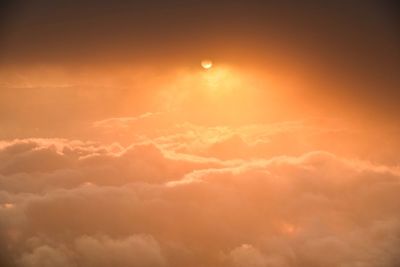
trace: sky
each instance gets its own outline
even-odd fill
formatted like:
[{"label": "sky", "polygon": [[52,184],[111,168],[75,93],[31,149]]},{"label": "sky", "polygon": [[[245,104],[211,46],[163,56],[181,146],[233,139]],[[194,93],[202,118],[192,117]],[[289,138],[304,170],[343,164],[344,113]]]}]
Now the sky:
[{"label": "sky", "polygon": [[[400,138],[400,75],[399,8],[395,1],[196,1],[121,1],[28,1],[2,2],[0,18],[0,265],[24,267],[99,267],[103,266],[130,267],[192,266],[197,267],[394,267],[400,265]],[[211,68],[205,70],[200,63],[205,60],[213,62]]]}]

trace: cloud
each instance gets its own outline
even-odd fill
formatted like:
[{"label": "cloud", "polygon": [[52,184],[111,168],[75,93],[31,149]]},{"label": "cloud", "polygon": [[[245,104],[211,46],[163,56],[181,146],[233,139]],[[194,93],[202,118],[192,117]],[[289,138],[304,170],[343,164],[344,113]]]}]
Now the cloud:
[{"label": "cloud", "polygon": [[359,126],[345,120],[330,118],[313,118],[301,120],[281,122],[269,124],[219,125],[211,126],[197,125],[179,120],[170,113],[156,113],[159,115],[137,120],[133,116],[134,122],[122,121],[117,118],[107,119],[112,121],[117,120],[120,125],[115,127],[98,128],[97,137],[100,141],[113,142],[118,141],[127,145],[132,143],[143,142],[151,142],[164,149],[180,153],[227,160],[265,158],[287,155],[292,156],[298,156],[310,151],[327,151],[339,156],[350,158],[359,158],[369,161],[390,165],[399,165],[395,151],[400,148],[400,143],[396,137],[399,129],[387,127],[372,128],[368,126]]},{"label": "cloud", "polygon": [[59,267],[76,266],[74,262],[70,260],[66,254],[61,249],[57,249],[46,245],[44,245],[37,248],[31,253],[25,253],[18,262],[22,266],[33,267],[37,267],[41,266],[46,267],[61,266]]},{"label": "cloud", "polygon": [[136,117],[127,117],[111,118],[93,122],[93,127],[111,128],[115,128],[115,127],[119,128],[123,128],[128,127],[134,123],[138,121],[152,117],[158,114],[159,113],[152,113],[148,112],[140,115]]},{"label": "cloud", "polygon": [[167,152],[153,143],[139,143],[124,147],[116,144],[102,145],[98,143],[59,139],[24,139],[7,142],[3,142],[0,148],[0,183],[5,190],[12,192],[34,192],[50,190],[57,188],[72,188],[89,182],[100,185],[121,185],[136,182],[152,182],[157,183],[176,178],[191,170],[223,165],[224,163],[218,160]]},{"label": "cloud", "polygon": [[115,240],[108,237],[95,238],[93,237],[84,236],[75,241],[76,249],[83,259],[83,266],[91,266],[95,267],[106,266],[120,266],[157,267],[165,265],[164,259],[161,253],[159,245],[153,238],[146,236],[131,236],[121,240]]},{"label": "cloud", "polygon": [[285,261],[285,259],[275,255],[272,255],[272,257],[268,257],[267,255],[262,254],[259,250],[248,244],[244,244],[232,250],[229,254],[229,259],[233,266],[240,267],[280,267],[289,266]]},{"label": "cloud", "polygon": [[[397,248],[400,244],[400,215],[399,211],[400,177],[399,167],[388,164],[371,162],[360,157],[348,157],[332,151],[315,150],[303,145],[299,153],[269,156],[260,152],[257,156],[249,152],[256,147],[275,142],[275,135],[293,131],[305,131],[304,126],[287,124],[273,127],[251,126],[234,129],[227,127],[174,126],[161,135],[128,145],[63,139],[23,139],[1,142],[0,147],[0,234],[7,256],[6,261],[22,267],[47,266],[146,266],[287,267],[367,266],[394,267],[400,260]],[[225,157],[234,147],[244,153],[236,159]],[[222,144],[223,150],[228,149],[227,154],[216,152],[215,144]],[[174,133],[175,127],[180,127],[182,131]]]},{"label": "cloud", "polygon": [[[21,266],[36,267],[50,267],[57,266],[61,267],[80,266],[94,267],[109,266],[115,266],[126,267],[130,266],[151,267],[155,267],[166,266],[158,244],[154,239],[148,236],[138,236],[131,236],[121,239],[113,239],[107,236],[82,236],[76,239],[70,244],[43,244],[36,247],[30,252],[24,253],[19,260],[18,264]],[[41,242],[41,240],[31,240],[31,242]]]}]

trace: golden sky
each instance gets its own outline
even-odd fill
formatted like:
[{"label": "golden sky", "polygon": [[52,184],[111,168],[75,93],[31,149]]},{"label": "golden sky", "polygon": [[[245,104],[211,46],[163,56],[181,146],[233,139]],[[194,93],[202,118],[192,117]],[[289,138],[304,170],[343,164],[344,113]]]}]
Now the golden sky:
[{"label": "golden sky", "polygon": [[37,267],[317,267],[397,267],[400,263],[400,179],[399,40],[395,5],[389,1],[306,1],[301,3],[297,1],[86,1],[16,1],[3,4],[0,37],[0,266]]}]

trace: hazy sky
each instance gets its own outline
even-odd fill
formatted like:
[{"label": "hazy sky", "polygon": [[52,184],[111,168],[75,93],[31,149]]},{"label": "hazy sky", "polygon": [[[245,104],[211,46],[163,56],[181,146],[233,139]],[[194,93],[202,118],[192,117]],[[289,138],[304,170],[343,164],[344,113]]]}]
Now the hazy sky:
[{"label": "hazy sky", "polygon": [[1,37],[1,63],[6,69],[8,65],[26,66],[52,64],[62,68],[90,65],[91,70],[110,64],[129,64],[133,69],[147,66],[167,69],[197,65],[200,58],[209,57],[221,63],[254,65],[267,71],[278,72],[291,77],[295,73],[308,73],[307,83],[313,84],[311,95],[328,95],[333,98],[342,97],[357,105],[366,105],[365,109],[390,114],[397,113],[399,104],[399,50],[398,7],[394,1],[273,1],[95,1],[10,1],[2,10]]},{"label": "hazy sky", "polygon": [[[39,1],[3,1],[0,19],[0,266],[31,267],[383,267],[397,267],[400,263],[400,97],[399,10],[395,1]],[[206,59],[212,61],[212,68],[204,69],[200,63]]]}]

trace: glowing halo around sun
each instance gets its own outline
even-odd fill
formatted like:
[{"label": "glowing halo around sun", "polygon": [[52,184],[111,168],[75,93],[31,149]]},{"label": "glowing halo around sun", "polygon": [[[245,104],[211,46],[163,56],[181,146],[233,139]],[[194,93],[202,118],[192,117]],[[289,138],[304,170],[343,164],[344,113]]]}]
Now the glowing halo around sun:
[{"label": "glowing halo around sun", "polygon": [[201,61],[201,65],[204,69],[208,70],[209,69],[213,66],[213,64],[211,60],[206,59]]}]

